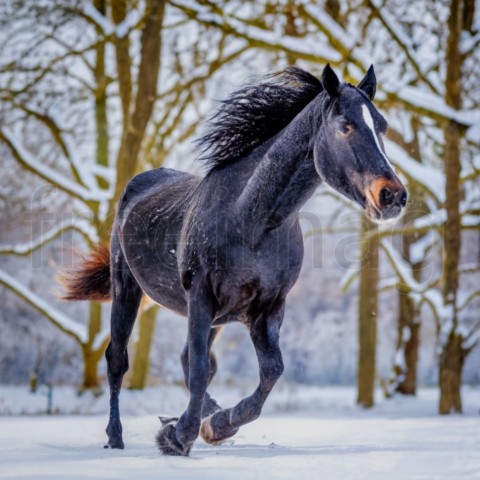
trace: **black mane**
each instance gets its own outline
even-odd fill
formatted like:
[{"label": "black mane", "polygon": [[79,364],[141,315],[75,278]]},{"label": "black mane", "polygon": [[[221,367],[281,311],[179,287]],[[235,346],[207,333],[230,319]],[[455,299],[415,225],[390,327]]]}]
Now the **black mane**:
[{"label": "black mane", "polygon": [[270,76],[264,81],[257,84],[250,84],[231,94],[229,98],[221,102],[221,106],[211,119],[207,133],[197,141],[201,151],[200,160],[204,162],[210,170],[233,163],[246,155],[262,143],[276,134],[292,121],[297,114],[323,90],[320,80],[308,72],[296,67],[289,67],[283,71]]}]

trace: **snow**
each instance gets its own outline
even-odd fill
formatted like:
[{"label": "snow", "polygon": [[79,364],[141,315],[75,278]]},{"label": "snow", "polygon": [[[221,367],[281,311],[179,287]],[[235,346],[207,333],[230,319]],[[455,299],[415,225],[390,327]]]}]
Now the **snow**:
[{"label": "snow", "polygon": [[396,92],[392,90],[388,93],[394,93],[407,105],[411,105],[432,113],[447,119],[454,120],[460,124],[469,127],[479,123],[480,119],[480,110],[466,110],[458,111],[447,105],[442,98],[421,88],[409,86],[404,86]]},{"label": "snow", "polygon": [[384,137],[385,148],[388,153],[390,159],[399,170],[418,184],[440,203],[444,202],[445,190],[445,178],[442,172],[419,162],[410,157],[400,146]]},{"label": "snow", "polygon": [[326,42],[320,38],[311,36],[300,38],[284,35],[248,24],[248,21],[243,21],[235,17],[226,15],[222,16],[218,15],[207,9],[203,9],[199,6],[185,0],[177,0],[171,4],[178,8],[195,13],[195,18],[200,22],[208,25],[223,26],[229,31],[242,38],[262,44],[268,48],[276,48],[294,52],[305,57],[313,59],[317,57],[326,62],[338,63],[341,59],[341,55]]},{"label": "snow", "polygon": [[135,26],[140,20],[143,17],[144,13],[136,9],[131,9],[133,10],[129,11],[123,21],[119,23],[116,27],[116,36],[119,38],[124,38]]},{"label": "snow", "polygon": [[423,288],[415,279],[412,272],[411,267],[402,257],[400,252],[393,247],[390,242],[385,239],[382,239],[381,246],[387,255],[388,260],[389,259],[390,263],[395,270],[399,278],[400,282],[407,286],[409,290],[418,293],[422,292]]},{"label": "snow", "polygon": [[104,35],[107,36],[114,34],[119,38],[125,38],[135,26],[139,22],[144,13],[136,9],[133,9],[129,11],[123,21],[116,26],[112,21],[97,10],[93,3],[87,1],[84,5],[84,14],[97,24],[102,30]]},{"label": "snow", "polygon": [[96,189],[88,189],[83,187],[77,183],[52,169],[47,166],[43,165],[26,150],[5,130],[2,133],[11,145],[14,150],[18,153],[22,160],[29,169],[47,181],[55,185],[72,196],[77,197],[85,201],[91,200],[96,201],[109,200],[109,193]]},{"label": "snow", "polygon": [[409,248],[410,260],[412,264],[419,263],[417,262],[425,261],[427,254],[438,239],[433,230],[429,230],[426,234],[422,236],[412,244],[411,244]]},{"label": "snow", "polygon": [[319,5],[307,3],[304,6],[305,11],[312,17],[321,24],[326,31],[340,44],[347,50],[353,50],[355,46],[355,43],[351,36],[337,23],[333,19],[330,15],[326,14],[324,10]]},{"label": "snow", "polygon": [[111,20],[106,17],[99,12],[91,2],[87,1],[84,5],[84,12],[83,12],[86,16],[91,18],[97,25],[101,27],[105,36],[107,36],[113,33],[115,29],[115,27]]},{"label": "snow", "polygon": [[55,323],[59,325],[62,329],[76,337],[81,343],[86,343],[88,339],[88,334],[87,330],[84,326],[73,321],[60,311],[56,309],[46,301],[41,298],[4,271],[0,269],[0,283],[6,286],[10,286],[13,291],[17,292],[22,296],[26,298],[39,309],[48,313]]},{"label": "snow", "polygon": [[406,367],[406,363],[404,354],[404,350],[402,348],[398,348],[395,354],[394,361],[394,365],[405,371]]},{"label": "snow", "polygon": [[[221,446],[211,446],[198,439],[188,458],[161,456],[156,449],[153,438],[161,425],[154,414],[161,413],[162,401],[159,387],[140,392],[122,392],[122,402],[133,407],[140,398],[157,396],[157,411],[147,415],[142,411],[142,401],[138,416],[125,414],[123,419],[125,450],[104,450],[106,415],[0,417],[1,435],[0,440],[0,478],[46,479],[58,478],[81,479],[123,479],[135,477],[145,479],[257,479],[263,477],[274,479],[311,478],[373,480],[433,480],[476,479],[480,470],[478,412],[480,389],[463,388],[465,415],[437,416],[435,412],[439,393],[435,390],[420,390],[417,398],[396,397],[390,400],[380,400],[378,407],[367,411],[353,405],[354,388],[310,388],[289,386],[271,394],[271,400],[277,399],[277,406],[289,396],[294,405],[283,410],[270,406],[258,420],[243,427],[231,441]],[[181,399],[179,387],[168,387],[169,393]],[[7,388],[0,387],[0,399],[4,398]],[[103,404],[108,405],[107,397],[100,397]],[[178,406],[169,414],[178,414]]]},{"label": "snow", "polygon": [[32,237],[31,241],[23,243],[17,243],[9,245],[0,245],[0,254],[26,255],[41,247],[51,240],[53,240],[65,232],[72,229],[80,232],[87,237],[94,243],[98,242],[98,237],[92,225],[86,220],[73,217],[69,215],[70,218],[66,218],[62,217],[60,224],[56,225],[45,233],[35,238]]}]

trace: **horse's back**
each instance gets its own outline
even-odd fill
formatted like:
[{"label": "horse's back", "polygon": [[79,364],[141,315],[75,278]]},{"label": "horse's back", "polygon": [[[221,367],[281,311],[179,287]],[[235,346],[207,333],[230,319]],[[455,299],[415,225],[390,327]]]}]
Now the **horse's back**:
[{"label": "horse's back", "polygon": [[130,181],[120,199],[116,222],[119,238],[123,253],[130,269],[143,291],[156,302],[181,314],[186,314],[186,300],[177,265],[177,250],[185,214],[189,210],[191,196],[201,179],[189,174],[170,169],[161,168],[139,174]]}]

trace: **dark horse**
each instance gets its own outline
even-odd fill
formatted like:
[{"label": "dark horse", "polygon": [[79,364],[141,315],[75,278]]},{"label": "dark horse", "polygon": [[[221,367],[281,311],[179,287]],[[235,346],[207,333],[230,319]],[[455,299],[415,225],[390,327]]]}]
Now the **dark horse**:
[{"label": "dark horse", "polygon": [[[65,280],[67,299],[112,299],[111,340],[106,353],[111,398],[109,423],[106,430],[110,448],[124,448],[118,401],[123,376],[128,368],[127,345],[143,292],[161,305],[188,317],[188,338],[181,358],[190,400],[187,409],[179,418],[165,419],[157,437],[158,447],[166,454],[187,455],[199,433],[207,443],[217,444],[234,435],[241,426],[258,418],[266,399],[283,370],[279,339],[287,294],[297,280],[303,260],[303,241],[298,219],[299,209],[323,181],[362,207],[372,220],[381,221],[397,218],[406,203],[406,191],[389,164],[381,141],[388,124],[372,103],[377,86],[372,66],[359,85],[342,84],[328,64],[319,79],[301,69],[291,68],[258,84],[241,89],[224,102],[211,123],[209,131],[200,141],[209,170],[204,178],[164,168],[142,173],[131,180],[120,199],[111,237],[110,251],[101,248]],[[260,382],[255,391],[232,408],[223,409],[207,394],[207,387],[216,371],[216,361],[210,350],[220,326],[238,320],[247,326],[258,358]]]}]

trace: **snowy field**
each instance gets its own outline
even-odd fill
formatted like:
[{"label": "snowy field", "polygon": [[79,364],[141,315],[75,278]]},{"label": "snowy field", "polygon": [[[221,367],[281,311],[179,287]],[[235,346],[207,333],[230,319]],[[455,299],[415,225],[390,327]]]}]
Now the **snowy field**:
[{"label": "snowy field", "polygon": [[[378,396],[378,406],[366,412],[354,406],[354,388],[304,388],[282,385],[273,395],[259,420],[242,428],[232,442],[214,448],[198,440],[189,458],[159,456],[154,444],[154,437],[160,425],[155,413],[178,414],[185,405],[187,396],[181,387],[151,388],[144,392],[123,391],[122,398],[125,450],[104,450],[106,414],[107,397],[74,396],[69,388],[54,392],[53,405],[60,411],[60,403],[78,415],[32,415],[46,406],[46,398],[41,392],[32,396],[22,387],[0,387],[0,450],[0,478],[19,479],[160,479],[274,479],[431,480],[480,479],[480,388],[463,389],[465,414],[443,417],[436,416],[437,390],[422,389],[417,398],[397,398],[387,401]],[[222,404],[229,405],[246,391],[220,389],[215,393]],[[22,409],[30,411],[31,415],[12,415]]]}]

